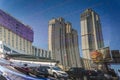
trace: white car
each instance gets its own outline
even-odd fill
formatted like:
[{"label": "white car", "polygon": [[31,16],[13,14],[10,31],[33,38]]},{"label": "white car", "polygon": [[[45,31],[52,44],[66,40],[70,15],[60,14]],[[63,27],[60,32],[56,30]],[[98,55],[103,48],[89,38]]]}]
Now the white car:
[{"label": "white car", "polygon": [[48,73],[56,78],[60,78],[59,77],[63,78],[67,78],[68,76],[69,75],[60,68],[56,66],[48,66]]}]

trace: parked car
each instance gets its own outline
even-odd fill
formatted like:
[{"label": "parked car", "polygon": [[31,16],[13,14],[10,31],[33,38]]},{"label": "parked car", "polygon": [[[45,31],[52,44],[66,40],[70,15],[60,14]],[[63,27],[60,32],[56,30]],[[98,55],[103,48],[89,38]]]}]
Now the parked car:
[{"label": "parked car", "polygon": [[97,80],[106,80],[105,75],[104,77],[104,72],[100,70],[97,70]]},{"label": "parked car", "polygon": [[21,67],[17,66],[14,67],[15,69],[27,75],[29,75],[29,69],[27,65],[28,64],[23,64],[25,65]]},{"label": "parked car", "polygon": [[71,68],[67,71],[66,71],[68,74],[70,79],[77,80],[77,79],[86,80],[86,78],[87,78],[85,74],[85,70],[83,68],[73,67]]},{"label": "parked car", "polygon": [[85,74],[87,77],[87,79],[92,80],[97,80],[97,72],[93,70],[87,70],[86,69]]},{"label": "parked car", "polygon": [[56,66],[48,66],[48,69],[49,75],[54,76],[56,78],[68,78],[68,74],[60,68]]},{"label": "parked car", "polygon": [[100,70],[86,70],[87,79],[90,80],[111,80],[112,78],[110,75]]},{"label": "parked car", "polygon": [[112,78],[112,80],[119,80],[119,78],[117,74],[115,73],[114,69],[110,69],[109,68],[108,73]]},{"label": "parked car", "polygon": [[46,79],[49,75],[48,71],[48,67],[46,66],[41,66],[39,67],[31,67],[30,69],[30,73],[38,77],[46,77]]}]

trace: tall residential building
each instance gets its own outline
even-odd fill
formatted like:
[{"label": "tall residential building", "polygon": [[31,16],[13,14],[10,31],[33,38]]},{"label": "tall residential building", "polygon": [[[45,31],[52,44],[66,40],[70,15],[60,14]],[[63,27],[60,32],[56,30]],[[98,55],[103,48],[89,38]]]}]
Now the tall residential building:
[{"label": "tall residential building", "polygon": [[90,52],[94,50],[96,50],[100,48],[104,47],[103,37],[102,32],[100,20],[99,16],[96,12],[91,9],[88,9],[86,10],[82,13],[80,17],[81,17],[81,22],[80,20],[81,26],[81,36],[82,46],[82,50],[83,58],[90,59],[91,59],[90,56]]},{"label": "tall residential building", "polygon": [[104,45],[102,33],[101,25],[99,16],[96,12],[91,9],[88,9],[84,11],[81,15],[81,22],[80,20],[81,24],[81,31],[82,45],[82,49],[83,57],[86,58],[90,59],[90,52],[94,50],[96,50],[100,48],[104,47]]},{"label": "tall residential building", "polygon": [[1,10],[0,11],[0,53],[9,53],[7,52],[12,53],[16,53],[14,54],[19,53],[28,54],[32,54],[32,49],[33,35],[33,31],[29,26],[25,25],[19,21],[17,20],[13,17]]},{"label": "tall residential building", "polygon": [[50,51],[51,51],[53,55],[53,59],[57,60],[55,61],[60,61],[61,64],[65,66],[74,67],[79,67],[81,66],[80,57],[78,45],[78,35],[77,31],[73,29],[71,23],[67,22],[66,23],[64,19],[60,17],[60,18],[57,19],[53,19],[49,21],[48,38],[48,47]]}]

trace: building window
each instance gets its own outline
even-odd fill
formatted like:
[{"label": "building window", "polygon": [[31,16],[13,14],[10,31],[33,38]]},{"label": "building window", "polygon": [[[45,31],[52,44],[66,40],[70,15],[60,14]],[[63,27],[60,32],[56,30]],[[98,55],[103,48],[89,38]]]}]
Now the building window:
[{"label": "building window", "polygon": [[51,58],[51,52],[49,52],[49,58]]},{"label": "building window", "polygon": [[45,56],[47,59],[47,51],[45,51]]},{"label": "building window", "polygon": [[14,33],[12,33],[12,47],[14,47]]},{"label": "building window", "polygon": [[38,57],[40,57],[40,49],[38,49]]},{"label": "building window", "polygon": [[42,50],[40,48],[40,57],[42,57]]},{"label": "building window", "polygon": [[42,50],[42,57],[44,57],[44,50]]},{"label": "building window", "polygon": [[22,46],[21,43],[22,45],[21,37],[20,38],[20,50],[22,50]]},{"label": "building window", "polygon": [[35,48],[35,56],[37,56],[37,48]]},{"label": "building window", "polygon": [[18,36],[16,34],[16,49],[18,49]]},{"label": "building window", "polygon": [[8,30],[8,43],[10,46],[10,30]]},{"label": "building window", "polygon": [[4,27],[4,41],[6,44],[6,31]]},{"label": "building window", "polygon": [[26,45],[27,51],[28,54],[28,50],[29,44],[28,46],[28,41],[26,41]]},{"label": "building window", "polygon": [[23,50],[25,53],[25,40],[23,38]]}]

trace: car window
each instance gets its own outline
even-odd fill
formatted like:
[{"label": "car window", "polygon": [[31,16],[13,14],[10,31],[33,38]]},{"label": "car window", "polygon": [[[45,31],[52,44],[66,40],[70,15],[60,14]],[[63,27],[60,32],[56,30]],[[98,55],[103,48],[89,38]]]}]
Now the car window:
[{"label": "car window", "polygon": [[74,71],[74,69],[72,68],[68,71]]},{"label": "car window", "polygon": [[55,70],[62,71],[62,69],[58,67],[54,66],[56,67],[51,67]]}]

